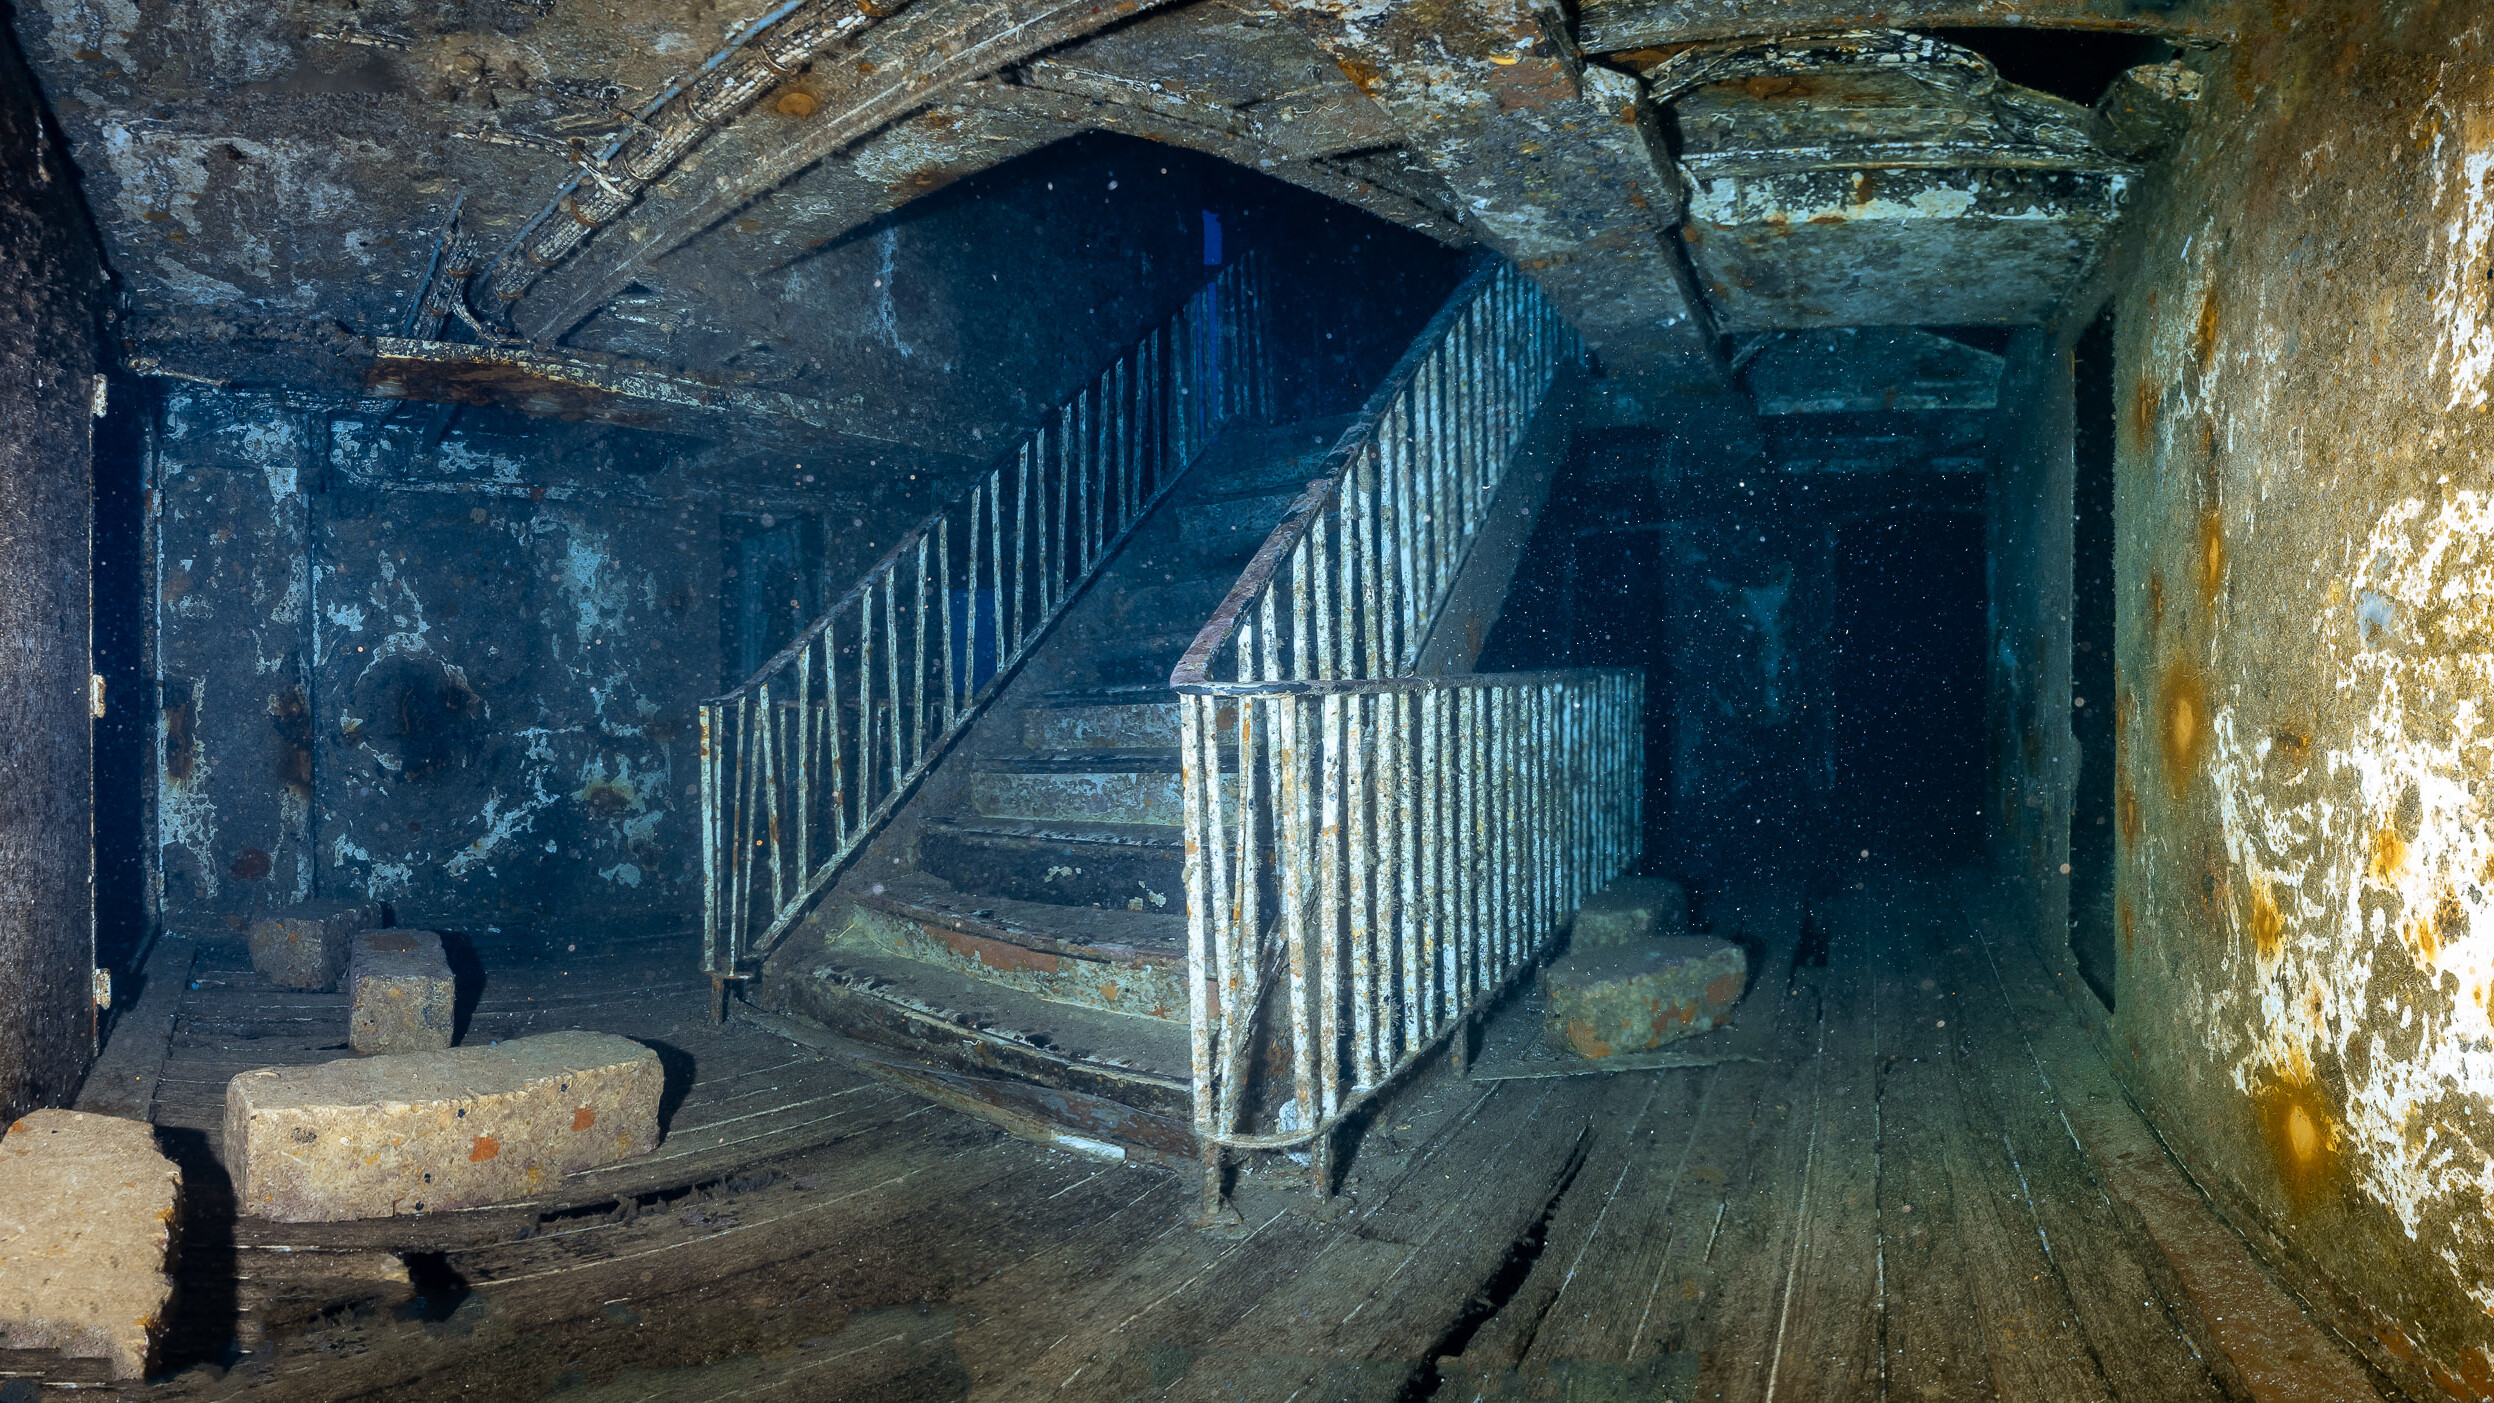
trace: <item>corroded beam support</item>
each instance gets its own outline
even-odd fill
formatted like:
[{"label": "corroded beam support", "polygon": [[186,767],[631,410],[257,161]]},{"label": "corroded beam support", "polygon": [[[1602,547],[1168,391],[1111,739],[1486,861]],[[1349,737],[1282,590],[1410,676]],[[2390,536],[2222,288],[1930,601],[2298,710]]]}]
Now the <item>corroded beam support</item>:
[{"label": "corroded beam support", "polygon": [[569,352],[387,337],[360,338],[331,327],[289,337],[286,328],[262,327],[259,335],[227,341],[135,340],[126,363],[139,374],[232,388],[279,388],[373,398],[501,407],[536,416],[601,422],[709,436],[734,428],[744,433],[817,440],[825,433],[876,444],[910,444],[896,424],[861,424],[856,416],[815,399],[673,372],[618,358]]},{"label": "corroded beam support", "polygon": [[1616,53],[1696,41],[1871,28],[1912,29],[1999,26],[2076,29],[2135,33],[2181,40],[2228,42],[2236,36],[2239,5],[2233,0],[2184,0],[2156,6],[2133,0],[1911,0],[1907,3],[1863,3],[1857,0],[1598,0],[1583,7],[1576,38],[1587,53]]},{"label": "corroded beam support", "polygon": [[1445,180],[1477,237],[1527,270],[1633,396],[1660,401],[1715,389],[1725,378],[1708,316],[1669,232],[1678,215],[1678,181],[1634,80],[1606,69],[1582,67],[1560,34],[1522,0],[1494,0],[1453,10],[1407,6],[1353,8],[1336,0],[1292,0],[1283,10],[1393,121]]}]

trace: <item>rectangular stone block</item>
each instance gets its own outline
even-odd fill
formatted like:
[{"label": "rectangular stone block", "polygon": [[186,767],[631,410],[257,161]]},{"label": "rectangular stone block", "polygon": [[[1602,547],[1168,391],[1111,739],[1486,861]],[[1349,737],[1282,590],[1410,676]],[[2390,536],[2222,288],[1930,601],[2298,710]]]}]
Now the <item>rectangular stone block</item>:
[{"label": "rectangular stone block", "polygon": [[106,1359],[116,1379],[143,1378],[171,1291],[169,1261],[180,1200],[180,1170],[157,1149],[152,1127],[142,1121],[49,1109],[31,1112],[0,1133],[0,1346],[57,1350],[75,1357]]},{"label": "rectangular stone block", "polygon": [[379,924],[379,910],[370,904],[340,900],[323,900],[298,904],[251,922],[246,935],[254,968],[278,987],[305,990],[335,989],[347,966],[349,938],[357,931]]},{"label": "rectangular stone block", "polygon": [[222,1149],[241,1213],[274,1221],[307,1222],[393,1216],[526,1200],[570,1173],[646,1153],[658,1144],[663,1072],[655,1051],[623,1037],[572,1030],[484,1046],[398,1054],[240,1073],[228,1085]]},{"label": "rectangular stone block", "polygon": [[1746,984],[1746,957],[1739,947],[1715,938],[1682,936],[1576,950],[1544,970],[1541,979],[1545,1000],[1545,1033],[1554,1045],[1593,1059],[1650,1049],[1718,1026],[1742,997]]},{"label": "rectangular stone block", "polygon": [[455,984],[440,934],[428,930],[363,930],[352,937],[347,985],[352,997],[349,1044],[359,1054],[385,1054],[449,1048],[454,1038]]},{"label": "rectangular stone block", "polygon": [[1637,942],[1660,936],[1677,936],[1686,933],[1688,921],[1687,897],[1680,884],[1667,879],[1630,877],[1617,880],[1583,904],[1573,920],[1572,949],[1583,949]]}]

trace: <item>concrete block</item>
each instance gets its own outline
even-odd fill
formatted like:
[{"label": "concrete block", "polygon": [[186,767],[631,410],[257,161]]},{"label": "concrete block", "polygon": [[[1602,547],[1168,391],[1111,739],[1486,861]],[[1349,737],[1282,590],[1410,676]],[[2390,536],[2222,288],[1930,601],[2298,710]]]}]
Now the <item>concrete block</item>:
[{"label": "concrete block", "polygon": [[254,969],[282,989],[329,990],[336,988],[348,961],[348,941],[354,932],[379,924],[379,910],[370,904],[337,900],[305,902],[251,922],[247,934]]},{"label": "concrete block", "polygon": [[1629,878],[1616,879],[1608,888],[1584,902],[1573,922],[1572,949],[1583,949],[1640,942],[1657,936],[1679,936],[1688,930],[1688,905],[1684,889],[1678,883],[1663,878]]},{"label": "concrete block", "polygon": [[75,1357],[106,1359],[116,1379],[143,1378],[171,1291],[169,1260],[180,1199],[181,1173],[157,1148],[151,1126],[141,1121],[50,1109],[30,1112],[0,1136],[0,1346],[57,1350]]},{"label": "concrete block", "polygon": [[349,1044],[359,1054],[385,1054],[449,1048],[454,1036],[455,983],[440,935],[433,931],[395,929],[359,932],[352,938],[347,987],[352,997]]},{"label": "concrete block", "polygon": [[655,1051],[617,1035],[573,1031],[514,1040],[491,1046],[396,1054],[240,1073],[228,1085],[222,1150],[242,1214],[283,1222],[335,1221],[437,1211],[527,1200],[567,1174],[646,1153],[659,1143],[658,1110],[665,1079]]},{"label": "concrete block", "polygon": [[1715,938],[1681,936],[1575,950],[1543,971],[1541,981],[1545,999],[1545,1033],[1553,1044],[1592,1059],[1648,1049],[1719,1026],[1745,992],[1747,959],[1739,947]]}]

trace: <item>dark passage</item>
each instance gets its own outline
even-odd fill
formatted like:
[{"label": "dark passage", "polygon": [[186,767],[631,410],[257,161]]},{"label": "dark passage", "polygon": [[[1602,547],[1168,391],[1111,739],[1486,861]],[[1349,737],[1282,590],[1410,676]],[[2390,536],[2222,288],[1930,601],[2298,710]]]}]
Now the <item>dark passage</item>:
[{"label": "dark passage", "polygon": [[1830,611],[1826,723],[1832,772],[1826,795],[1827,842],[1838,848],[1867,849],[1886,865],[1949,867],[1970,861],[1983,830],[1984,582],[1982,519],[1972,512],[1902,511],[1848,523],[1834,534],[1835,592]]}]

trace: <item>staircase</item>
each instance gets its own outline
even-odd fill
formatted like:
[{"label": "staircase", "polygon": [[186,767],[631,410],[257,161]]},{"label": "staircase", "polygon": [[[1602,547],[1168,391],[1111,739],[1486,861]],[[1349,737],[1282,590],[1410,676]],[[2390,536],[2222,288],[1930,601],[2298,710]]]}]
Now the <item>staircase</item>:
[{"label": "staircase", "polygon": [[841,1041],[838,1049],[943,1101],[1006,1121],[1016,1129],[1092,1152],[1192,1163],[1186,885],[1178,705],[1167,678],[1267,535],[1324,467],[1327,452],[1351,421],[1347,416],[1282,426],[1238,425],[1214,442],[1080,600],[908,811],[794,933],[755,993],[770,1012],[799,1016]]},{"label": "staircase", "polygon": [[1621,672],[1471,675],[1566,440],[1579,350],[1571,333],[1515,270],[1485,263],[1455,292],[1356,416],[1271,426],[1250,297],[1209,289],[1158,349],[1148,338],[1114,374],[902,547],[758,677],[703,709],[708,958],[714,979],[748,981],[744,1016],[1035,1140],[1202,1171],[1206,1220],[1222,1220],[1233,1155],[1300,1149],[1326,1193],[1336,1130],[1450,1039],[1460,1061],[1470,1020],[1546,957],[1578,903],[1636,857],[1640,682]]}]

